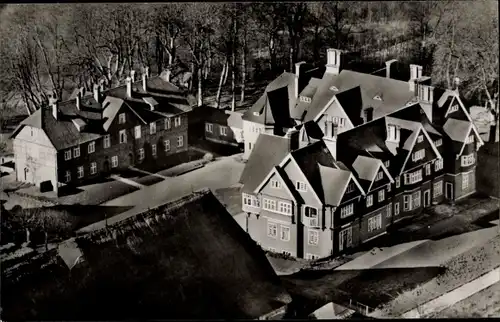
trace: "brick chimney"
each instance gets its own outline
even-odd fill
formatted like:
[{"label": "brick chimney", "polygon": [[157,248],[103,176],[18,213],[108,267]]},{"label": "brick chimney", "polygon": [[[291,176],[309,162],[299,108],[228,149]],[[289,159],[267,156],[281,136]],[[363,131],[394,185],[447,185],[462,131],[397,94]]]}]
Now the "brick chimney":
[{"label": "brick chimney", "polygon": [[54,118],[55,118],[57,121],[59,112],[58,109],[58,100],[56,96],[54,95],[49,98],[49,103],[52,109],[52,113]]},{"label": "brick chimney", "polygon": [[130,77],[132,82],[135,82],[135,72],[136,74],[135,70],[131,70],[130,73]]},{"label": "brick chimney", "polygon": [[142,83],[143,91],[146,92],[147,92],[147,79],[148,77],[146,73],[145,73],[143,74],[142,75]]},{"label": "brick chimney", "polygon": [[416,86],[416,80],[422,77],[422,66],[413,64],[411,64],[410,67],[410,72],[409,89],[411,92],[415,92]]},{"label": "brick chimney", "polygon": [[372,107],[366,107],[368,108],[364,109],[364,114],[365,122],[369,122],[373,120],[373,114],[374,108]]},{"label": "brick chimney", "polygon": [[323,140],[329,151],[332,155],[335,159],[336,158],[337,146],[337,139],[338,129],[337,125],[333,123],[332,119],[329,116],[325,121],[325,128],[324,133]]},{"label": "brick chimney", "polygon": [[131,77],[127,77],[126,80],[127,96],[128,98],[132,98],[132,81]]},{"label": "brick chimney", "polygon": [[325,73],[329,73],[334,75],[338,75],[340,73],[341,67],[341,51],[337,49],[336,49],[331,48],[327,49],[327,62],[326,69]]},{"label": "brick chimney", "polygon": [[298,97],[300,92],[299,84],[300,72],[301,65],[305,64],[305,62],[303,61],[295,64],[295,81],[294,79],[295,85],[294,83],[295,87],[294,89],[295,99],[299,98]]},{"label": "brick chimney", "polygon": [[386,66],[386,78],[391,78],[391,65],[396,62],[398,61],[395,59],[393,59],[385,62]]},{"label": "brick chimney", "polygon": [[289,150],[290,152],[298,149],[299,147],[299,143],[300,133],[297,129],[293,128],[291,128],[286,132],[285,137],[289,139]]},{"label": "brick chimney", "polygon": [[94,99],[98,102],[100,102],[101,91],[101,87],[97,84],[95,84],[93,85],[93,89]]}]

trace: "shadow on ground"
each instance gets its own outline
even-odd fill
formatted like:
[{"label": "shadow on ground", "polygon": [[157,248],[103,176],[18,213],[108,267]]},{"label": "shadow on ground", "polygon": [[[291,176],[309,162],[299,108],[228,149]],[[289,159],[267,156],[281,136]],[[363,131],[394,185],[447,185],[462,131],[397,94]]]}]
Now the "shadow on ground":
[{"label": "shadow on ground", "polygon": [[304,318],[312,312],[328,302],[334,302],[341,305],[348,306],[351,300],[356,301],[371,308],[375,308],[390,301],[406,290],[413,289],[417,286],[423,284],[446,271],[444,267],[419,267],[417,268],[398,268],[355,270],[327,270],[301,271],[297,273],[280,277],[282,282],[294,300],[292,307],[293,314],[300,318]]}]

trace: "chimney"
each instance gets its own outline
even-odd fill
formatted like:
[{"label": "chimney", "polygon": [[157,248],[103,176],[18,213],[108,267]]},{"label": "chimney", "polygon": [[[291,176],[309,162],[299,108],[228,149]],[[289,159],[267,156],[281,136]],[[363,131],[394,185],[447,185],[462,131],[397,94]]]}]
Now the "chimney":
[{"label": "chimney", "polygon": [[325,73],[329,73],[334,75],[338,75],[340,73],[341,63],[341,51],[337,49],[334,49],[330,48],[328,49],[327,50],[327,62],[326,69]]},{"label": "chimney", "polygon": [[460,78],[458,77],[454,77],[453,84],[453,90],[457,92],[458,94],[460,83]]},{"label": "chimney", "polygon": [[297,129],[293,128],[289,128],[285,135],[289,140],[289,151],[291,152],[298,149],[299,147],[299,141],[300,133]]},{"label": "chimney", "polygon": [[94,84],[93,88],[94,98],[97,102],[100,102],[100,95],[101,89],[99,85],[95,84]]},{"label": "chimney", "polygon": [[135,70],[131,70],[130,73],[130,77],[132,82],[135,82]]},{"label": "chimney", "polygon": [[127,93],[127,97],[130,98],[132,97],[132,81],[131,77],[127,77],[126,80]]},{"label": "chimney", "polygon": [[81,108],[81,91],[79,90],[76,97],[76,104],[77,110],[80,110]]},{"label": "chimney", "polygon": [[399,147],[400,141],[400,127],[394,124],[388,124],[387,127],[387,135],[386,140],[385,142],[387,147],[391,152],[394,155],[398,154],[397,153],[397,148]]},{"label": "chimney", "polygon": [[374,108],[372,107],[367,107],[364,111],[365,123],[373,120],[373,114]]},{"label": "chimney", "polygon": [[337,139],[338,129],[337,125],[333,124],[331,118],[328,118],[325,122],[325,131],[323,139],[323,141],[334,158],[336,159],[337,155],[336,156],[337,148]]},{"label": "chimney", "polygon": [[148,77],[150,77],[150,72],[149,67],[146,66],[145,69],[145,75]]},{"label": "chimney", "polygon": [[142,83],[143,91],[146,92],[147,92],[147,77],[148,79],[147,73],[144,73],[142,76]]},{"label": "chimney", "polygon": [[393,60],[388,60],[390,61],[385,62],[386,66],[386,78],[391,78],[391,66],[394,62],[398,62],[397,61],[396,59],[391,59]]},{"label": "chimney", "polygon": [[299,95],[300,91],[299,86],[300,70],[301,66],[302,65],[306,63],[303,61],[302,62],[296,63],[295,66],[295,89],[294,87],[295,95],[295,99],[297,99]]},{"label": "chimney", "polygon": [[52,109],[52,113],[55,119],[57,120],[58,118],[58,102],[57,98],[54,95],[49,98],[49,103]]},{"label": "chimney", "polygon": [[170,82],[171,71],[168,69],[166,71],[166,81],[169,82]]}]

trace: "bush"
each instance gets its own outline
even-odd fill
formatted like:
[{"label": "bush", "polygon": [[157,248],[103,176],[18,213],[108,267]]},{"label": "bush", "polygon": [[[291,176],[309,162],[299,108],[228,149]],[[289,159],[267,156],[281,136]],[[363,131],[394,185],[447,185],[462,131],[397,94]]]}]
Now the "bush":
[{"label": "bush", "polygon": [[203,157],[204,160],[209,162],[213,161],[214,157],[212,153],[206,153]]}]

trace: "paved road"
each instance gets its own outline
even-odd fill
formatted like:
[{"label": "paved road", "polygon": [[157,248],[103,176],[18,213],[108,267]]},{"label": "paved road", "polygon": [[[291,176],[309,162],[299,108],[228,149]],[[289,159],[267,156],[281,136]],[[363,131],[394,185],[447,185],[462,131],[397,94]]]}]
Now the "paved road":
[{"label": "paved road", "polygon": [[[172,201],[189,194],[193,191],[207,187],[213,190],[231,186],[237,183],[244,168],[244,164],[236,160],[237,156],[230,156],[221,158],[213,162],[208,164],[204,167],[177,177],[172,177],[153,185],[109,201],[103,204],[113,206],[135,206],[129,210],[107,220],[108,224],[113,224],[147,209],[155,207],[167,202]],[[105,227],[105,220],[80,229],[79,232],[86,232]]]}]

